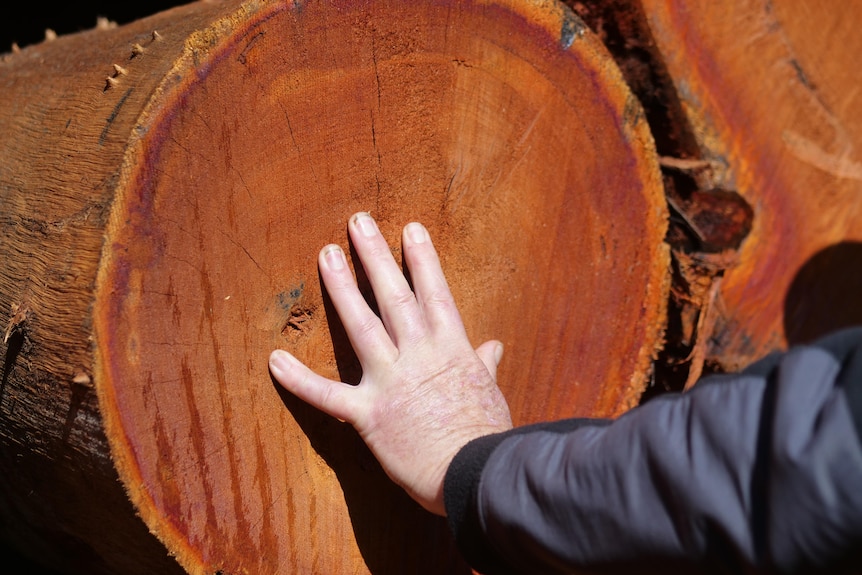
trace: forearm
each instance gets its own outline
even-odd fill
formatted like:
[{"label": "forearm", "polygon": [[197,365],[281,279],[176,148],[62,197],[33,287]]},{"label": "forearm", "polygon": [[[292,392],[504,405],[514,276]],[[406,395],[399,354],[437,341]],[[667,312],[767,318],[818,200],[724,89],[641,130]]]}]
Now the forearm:
[{"label": "forearm", "polygon": [[528,428],[475,442],[462,450],[447,473],[446,502],[461,547],[478,568],[489,573],[569,572],[574,568],[647,571],[679,566],[743,569],[785,571],[838,561],[842,552],[859,547],[862,524],[862,456],[858,434],[862,371],[861,332],[827,344],[828,350],[809,348],[766,360],[745,373],[702,382],[689,394],[655,400],[608,425],[586,425],[573,431],[560,428]]}]

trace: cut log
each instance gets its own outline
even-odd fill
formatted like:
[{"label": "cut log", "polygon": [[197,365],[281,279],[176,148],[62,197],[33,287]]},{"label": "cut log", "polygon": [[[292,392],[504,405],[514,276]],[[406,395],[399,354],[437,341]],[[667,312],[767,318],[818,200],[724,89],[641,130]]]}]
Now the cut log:
[{"label": "cut log", "polygon": [[754,209],[753,227],[730,268],[724,273],[715,305],[712,332],[699,335],[707,343],[706,360],[725,370],[736,370],[770,351],[813,339],[837,328],[862,323],[862,194],[862,92],[862,72],[856,61],[862,42],[855,25],[862,17],[862,5],[850,2],[816,3],[809,0],[730,0],[694,3],[674,0],[641,0],[655,42],[676,88],[699,147],[697,154],[712,165],[698,174],[698,184],[704,189],[736,190]]},{"label": "cut log", "polygon": [[442,520],[428,515],[391,484],[353,430],[280,391],[266,371],[269,350],[284,346],[324,375],[356,383],[360,369],[318,280],[315,255],[326,242],[344,242],[347,216],[360,209],[372,212],[397,255],[400,227],[413,219],[428,225],[473,341],[500,338],[508,352],[498,375],[517,424],[570,416],[615,416],[638,402],[662,338],[668,282],[666,210],[655,149],[642,112],[601,44],[571,11],[549,2],[281,2],[232,0],[191,4],[120,28],[95,30],[46,42],[6,56],[0,67],[0,257],[0,306],[8,312],[2,392],[0,505],[4,507],[2,537],[26,552],[69,572],[170,573],[169,552],[189,573],[467,573]]}]

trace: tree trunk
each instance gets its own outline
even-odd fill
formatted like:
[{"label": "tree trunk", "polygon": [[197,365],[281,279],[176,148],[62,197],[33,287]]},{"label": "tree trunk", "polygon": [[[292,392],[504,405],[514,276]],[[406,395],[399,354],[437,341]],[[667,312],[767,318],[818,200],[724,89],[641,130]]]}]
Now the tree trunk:
[{"label": "tree trunk", "polygon": [[359,366],[317,278],[316,253],[326,242],[345,242],[345,223],[351,212],[370,210],[395,248],[402,224],[417,219],[429,227],[473,341],[500,338],[508,351],[499,375],[517,423],[579,415],[614,416],[638,402],[662,338],[669,280],[665,204],[653,141],[639,106],[601,44],[569,10],[547,2],[278,2],[198,2],[121,27],[66,36],[4,56],[0,86],[1,305],[8,313],[0,407],[2,538],[68,572],[168,573],[177,569],[164,548],[190,573],[467,573],[442,520],[428,515],[389,482],[354,431],[281,392],[267,374],[267,353],[283,346],[329,377],[358,382]]},{"label": "tree trunk", "polygon": [[803,0],[731,0],[695,3],[673,0],[640,0],[657,48],[674,83],[697,144],[696,154],[709,162],[694,173],[701,190],[736,190],[754,209],[753,228],[738,253],[729,259],[712,305],[711,329],[697,336],[706,344],[704,359],[722,370],[738,369],[770,351],[813,339],[837,328],[862,323],[862,157],[859,152],[862,147],[862,71],[856,62],[862,43],[855,26],[862,18],[862,7],[858,3]]}]

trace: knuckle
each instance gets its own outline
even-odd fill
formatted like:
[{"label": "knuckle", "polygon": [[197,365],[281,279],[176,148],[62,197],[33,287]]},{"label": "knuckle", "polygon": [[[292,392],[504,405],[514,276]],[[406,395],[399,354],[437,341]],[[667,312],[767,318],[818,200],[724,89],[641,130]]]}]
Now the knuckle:
[{"label": "knuckle", "polygon": [[397,288],[391,293],[387,300],[390,305],[394,308],[400,308],[398,309],[406,308],[416,303],[416,299],[412,291],[407,288]]},{"label": "knuckle", "polygon": [[373,316],[361,318],[354,327],[354,331],[358,337],[364,340],[375,336],[380,326],[380,320],[377,316]]},{"label": "knuckle", "polygon": [[377,260],[381,260],[390,259],[393,257],[391,252],[388,246],[384,243],[380,243],[374,242],[368,249],[368,256],[372,259]]},{"label": "knuckle", "polygon": [[318,396],[319,405],[325,410],[331,410],[333,405],[333,390],[331,386],[323,386],[319,391],[319,398]]},{"label": "knuckle", "polygon": [[448,289],[438,288],[430,291],[423,296],[423,300],[427,306],[430,306],[438,309],[447,310],[455,307],[454,299]]},{"label": "knuckle", "polygon": [[341,270],[331,274],[325,278],[325,284],[326,288],[330,293],[337,292],[343,294],[348,294],[359,290],[349,270],[345,274]]}]

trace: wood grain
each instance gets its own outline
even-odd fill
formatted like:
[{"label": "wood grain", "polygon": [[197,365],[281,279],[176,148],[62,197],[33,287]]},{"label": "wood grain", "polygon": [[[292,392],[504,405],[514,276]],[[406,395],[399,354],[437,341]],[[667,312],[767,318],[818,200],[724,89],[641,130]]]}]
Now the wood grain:
[{"label": "wood grain", "polygon": [[707,3],[689,3],[672,0],[643,0],[644,13],[695,133],[701,155],[718,167],[708,172],[704,186],[738,191],[754,209],[753,229],[741,248],[736,264],[724,274],[718,301],[719,316],[709,347],[709,360],[728,370],[736,369],[773,350],[813,339],[832,330],[862,322],[861,280],[859,270],[862,266],[862,188],[860,147],[862,143],[862,74],[855,60],[862,42],[851,23],[862,17],[859,5],[845,2],[816,3],[806,0],[729,0]]},{"label": "wood grain", "polygon": [[[268,351],[283,346],[327,376],[358,382],[359,367],[317,277],[316,254],[325,243],[344,242],[347,216],[361,209],[373,213],[397,256],[400,226],[415,219],[428,225],[474,343],[496,336],[508,349],[499,377],[517,423],[579,415],[616,416],[639,401],[662,337],[668,281],[666,211],[654,146],[640,107],[600,43],[569,10],[549,2],[233,2],[197,2],[124,27],[65,37],[5,57],[0,130],[3,221],[10,234],[1,254],[17,267],[0,275],[0,304],[9,308],[10,342],[21,340],[18,363],[7,361],[9,392],[1,405],[25,400],[45,412],[15,425],[42,430],[81,471],[79,482],[115,494],[104,500],[77,487],[82,503],[55,510],[109,572],[134,572],[125,564],[142,555],[141,572],[168,572],[139,519],[189,573],[467,573],[443,520],[428,515],[391,484],[353,430],[281,392],[266,370]],[[87,411],[65,431],[56,428],[57,406],[67,410],[78,388]],[[69,483],[51,476],[57,463],[49,456],[33,472],[61,493]],[[104,526],[80,518],[80,504],[115,517]],[[27,508],[25,522],[47,521],[44,510]],[[12,444],[11,424],[0,431],[6,454]],[[117,474],[132,504],[118,490]]]}]

